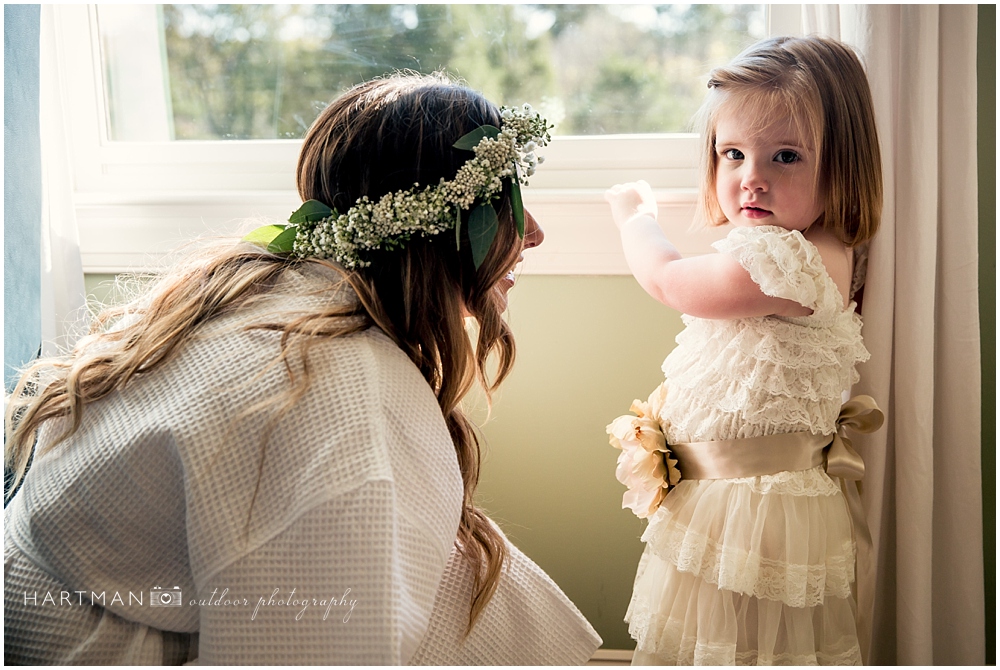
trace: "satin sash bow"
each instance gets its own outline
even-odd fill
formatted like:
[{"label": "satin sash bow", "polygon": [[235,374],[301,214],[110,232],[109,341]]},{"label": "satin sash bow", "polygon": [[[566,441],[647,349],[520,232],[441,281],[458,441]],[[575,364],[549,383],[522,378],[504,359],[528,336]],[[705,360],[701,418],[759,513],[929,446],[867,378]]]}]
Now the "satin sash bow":
[{"label": "satin sash bow", "polygon": [[827,452],[826,469],[828,475],[858,481],[864,477],[865,467],[862,457],[854,450],[852,443],[845,433],[847,428],[862,433],[871,433],[880,428],[884,421],[884,415],[870,396],[860,395],[853,398],[842,406],[837,422],[837,432],[834,436]]},{"label": "satin sash bow", "polygon": [[865,471],[864,462],[845,433],[848,428],[861,433],[870,433],[881,428],[885,416],[870,396],[859,394],[843,405],[836,423],[837,429],[833,435],[816,435],[806,432],[788,433],[752,438],[671,444],[669,448],[677,460],[682,479],[733,479],[809,469],[823,464],[828,475],[838,477],[849,509],[857,549],[856,568],[857,630],[863,661],[868,662],[874,597],[874,575],[873,545],[860,496],[860,483]]}]

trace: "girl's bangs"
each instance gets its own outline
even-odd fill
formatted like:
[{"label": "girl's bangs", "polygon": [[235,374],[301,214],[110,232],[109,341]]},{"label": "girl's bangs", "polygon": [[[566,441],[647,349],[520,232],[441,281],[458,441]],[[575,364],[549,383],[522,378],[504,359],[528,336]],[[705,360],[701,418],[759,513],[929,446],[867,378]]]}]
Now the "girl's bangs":
[{"label": "girl's bangs", "polygon": [[761,132],[776,120],[787,118],[791,120],[798,136],[814,150],[818,149],[822,126],[821,119],[807,100],[784,88],[756,87],[747,89],[723,92],[718,90],[719,99],[716,104],[713,116],[715,121],[722,115],[735,113],[745,120],[750,120],[750,133]]}]

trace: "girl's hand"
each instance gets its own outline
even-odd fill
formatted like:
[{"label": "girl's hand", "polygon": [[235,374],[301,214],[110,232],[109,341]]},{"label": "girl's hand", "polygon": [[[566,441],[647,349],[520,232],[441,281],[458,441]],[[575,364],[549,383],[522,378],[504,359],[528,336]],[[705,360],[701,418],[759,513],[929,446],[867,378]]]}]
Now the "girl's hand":
[{"label": "girl's hand", "polygon": [[616,185],[606,191],[605,198],[611,206],[613,218],[617,226],[621,228],[631,219],[640,215],[646,215],[656,220],[658,213],[658,209],[655,198],[651,189],[647,182],[641,180],[639,181]]}]

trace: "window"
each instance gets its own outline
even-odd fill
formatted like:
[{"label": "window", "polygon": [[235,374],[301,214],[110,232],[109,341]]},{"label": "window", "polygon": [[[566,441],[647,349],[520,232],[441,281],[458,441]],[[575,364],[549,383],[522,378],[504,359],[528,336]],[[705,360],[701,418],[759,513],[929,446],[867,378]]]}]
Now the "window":
[{"label": "window", "polygon": [[280,220],[299,204],[292,179],[299,137],[328,99],[353,82],[402,66],[427,71],[445,67],[500,102],[530,102],[561,121],[555,142],[545,150],[546,164],[525,193],[526,201],[547,228],[547,243],[527,259],[525,271],[564,273],[626,272],[603,204],[602,191],[613,182],[643,178],[662,191],[666,217],[692,251],[706,242],[687,234],[696,179],[697,138],[682,131],[700,99],[705,73],[789,18],[755,5],[632,5],[132,5],[58,6],[56,14],[65,96],[74,103],[71,123],[78,213],[85,270],[115,271],[146,262],[182,240],[208,231],[234,233],[243,218],[258,215]]},{"label": "window", "polygon": [[109,107],[110,140],[209,140],[300,139],[329,99],[354,84],[395,70],[446,71],[462,77],[499,104],[530,103],[556,122],[558,135],[684,132],[701,99],[708,67],[723,63],[765,34],[763,5],[351,5],[104,5],[96,9]]}]

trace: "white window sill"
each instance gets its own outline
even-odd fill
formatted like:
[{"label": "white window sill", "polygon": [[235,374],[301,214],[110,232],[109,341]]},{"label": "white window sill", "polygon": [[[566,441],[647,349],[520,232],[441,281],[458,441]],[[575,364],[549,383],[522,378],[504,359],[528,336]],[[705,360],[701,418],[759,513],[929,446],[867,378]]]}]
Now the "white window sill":
[{"label": "white window sill", "polygon": [[[300,203],[297,193],[290,191],[149,192],[79,193],[75,196],[84,272],[107,273],[156,268],[173,251],[196,238],[208,236],[239,236],[263,223],[283,222]],[[604,188],[549,189],[532,186],[524,190],[524,200],[546,232],[544,245],[526,252],[522,272],[526,274],[604,275],[629,274],[609,208],[603,198]],[[660,222],[668,236],[685,256],[711,251],[711,242],[724,236],[726,228],[697,229],[692,224],[697,196],[695,189],[665,189],[655,191],[660,207]]]}]

